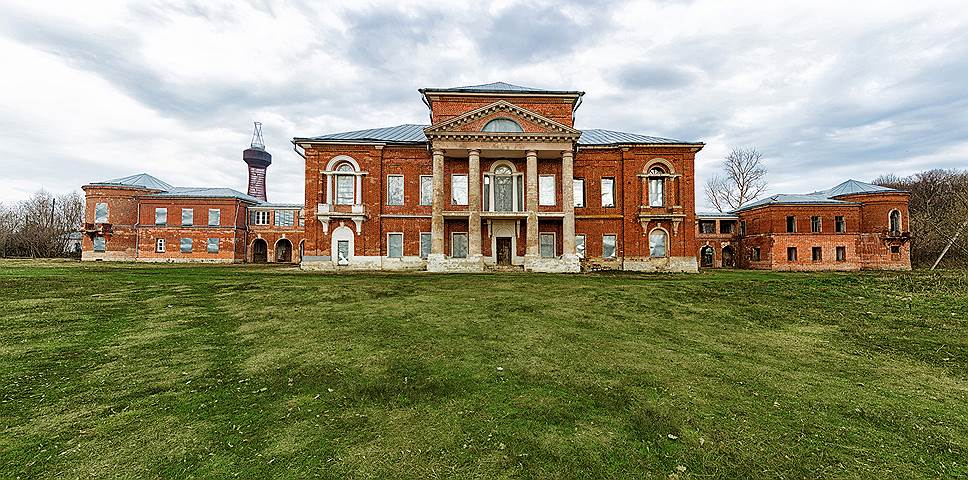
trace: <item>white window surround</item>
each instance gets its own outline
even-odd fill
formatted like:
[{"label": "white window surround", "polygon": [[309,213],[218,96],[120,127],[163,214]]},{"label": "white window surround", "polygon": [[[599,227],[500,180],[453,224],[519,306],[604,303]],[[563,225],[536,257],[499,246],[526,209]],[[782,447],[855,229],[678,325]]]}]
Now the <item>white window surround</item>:
[{"label": "white window surround", "polygon": [[420,251],[419,253],[421,259],[427,259],[432,250],[432,232],[419,232],[420,246]]},{"label": "white window surround", "polygon": [[585,183],[584,178],[573,178],[573,187],[574,207],[579,208],[585,206]]},{"label": "white window surround", "polygon": [[208,209],[208,226],[220,226],[221,209]]},{"label": "white window surround", "polygon": [[615,207],[615,177],[603,177],[600,182],[601,188],[601,206],[604,207],[611,208]]},{"label": "white window surround", "polygon": [[[325,169],[320,173],[325,177],[326,187],[326,204],[332,205],[336,202],[335,193],[336,182],[335,177],[339,175],[351,176],[354,177],[353,196],[353,204],[357,205],[362,204],[362,177],[368,173],[361,171],[359,163],[352,157],[345,155],[338,155],[329,160]],[[336,171],[344,164],[349,166],[349,171]]]},{"label": "white window surround", "polygon": [[[488,187],[486,192],[487,196],[483,203],[484,211],[508,211],[519,212],[524,210],[523,200],[522,202],[523,191],[518,191],[523,188],[523,183],[524,173],[516,171],[513,163],[506,161],[498,161],[493,164],[490,171],[484,173],[484,180],[481,187],[486,184]],[[498,178],[504,179],[509,178],[511,187],[511,210],[498,210],[496,206],[498,185]],[[506,187],[502,183],[501,188]]]},{"label": "white window surround", "polygon": [[[404,240],[404,234],[401,232],[387,232],[387,247],[386,254],[388,258],[403,258]],[[399,243],[398,245],[394,245],[394,239],[398,239]],[[393,250],[399,250],[396,252]]]},{"label": "white window surround", "polygon": [[389,174],[387,177],[387,186],[386,199],[387,205],[394,206],[400,206],[404,205],[405,191],[405,184],[404,175],[400,174]]},{"label": "white window surround", "polygon": [[165,253],[166,244],[166,240],[163,238],[157,238],[156,241],[156,247],[155,252],[158,253]]},{"label": "white window surround", "polygon": [[539,175],[539,205],[544,206],[552,206],[556,205],[556,183],[554,175]]},{"label": "white window surround", "polygon": [[167,208],[161,208],[155,208],[155,225],[167,225]]},{"label": "white window surround", "polygon": [[662,228],[655,228],[649,232],[649,256],[655,258],[663,258],[668,257],[669,237],[668,232]]},{"label": "white window surround", "polygon": [[433,175],[420,175],[420,199],[419,204],[425,206],[429,206],[433,204]]}]

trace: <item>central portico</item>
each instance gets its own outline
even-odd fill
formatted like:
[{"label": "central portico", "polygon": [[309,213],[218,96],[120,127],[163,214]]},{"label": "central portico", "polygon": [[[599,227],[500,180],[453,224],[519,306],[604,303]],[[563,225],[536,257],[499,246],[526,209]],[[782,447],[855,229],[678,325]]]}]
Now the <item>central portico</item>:
[{"label": "central portico", "polygon": [[[435,124],[424,129],[432,153],[433,169],[432,242],[427,269],[436,272],[482,271],[489,266],[519,266],[529,271],[546,272],[580,272],[580,266],[575,243],[575,227],[573,169],[575,145],[582,132],[551,119],[504,101],[500,100]],[[524,255],[517,255],[521,250],[519,239],[523,239]]]}]

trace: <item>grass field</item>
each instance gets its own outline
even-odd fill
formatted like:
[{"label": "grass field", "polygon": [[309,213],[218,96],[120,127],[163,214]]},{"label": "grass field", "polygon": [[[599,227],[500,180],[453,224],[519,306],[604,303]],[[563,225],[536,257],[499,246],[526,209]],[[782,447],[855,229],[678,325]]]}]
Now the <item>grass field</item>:
[{"label": "grass field", "polygon": [[529,275],[320,275],[279,268],[150,266],[0,261],[0,478],[574,478],[947,478],[968,476],[968,277],[965,273],[795,274],[719,272],[688,276],[612,274],[573,276]]}]

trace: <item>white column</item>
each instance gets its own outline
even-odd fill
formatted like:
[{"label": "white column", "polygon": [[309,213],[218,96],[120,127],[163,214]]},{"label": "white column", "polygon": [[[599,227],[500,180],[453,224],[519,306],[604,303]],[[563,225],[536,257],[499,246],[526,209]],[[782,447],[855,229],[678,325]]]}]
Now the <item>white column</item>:
[{"label": "white column", "polygon": [[562,152],[562,178],[563,218],[562,237],[563,235],[563,256],[568,257],[576,256],[575,229],[574,196],[573,154],[571,150]]},{"label": "white column", "polygon": [[438,255],[442,257],[444,253],[444,221],[443,214],[445,201],[444,196],[444,155],[442,150],[433,150],[433,191],[432,214],[432,224],[431,228],[432,242],[431,255]]},{"label": "white column", "polygon": [[526,257],[536,258],[540,256],[540,248],[538,236],[538,219],[537,215],[538,205],[538,187],[537,154],[535,150],[527,150],[526,155],[526,207],[528,216],[527,219]]},{"label": "white column", "polygon": [[356,188],[355,191],[355,205],[362,205],[362,174],[357,173],[355,177]]},{"label": "white column", "polygon": [[473,260],[480,258],[482,253],[481,234],[481,221],[482,195],[480,167],[480,152],[477,150],[469,150],[468,189],[469,198],[468,205],[469,212],[468,221],[468,257]]}]

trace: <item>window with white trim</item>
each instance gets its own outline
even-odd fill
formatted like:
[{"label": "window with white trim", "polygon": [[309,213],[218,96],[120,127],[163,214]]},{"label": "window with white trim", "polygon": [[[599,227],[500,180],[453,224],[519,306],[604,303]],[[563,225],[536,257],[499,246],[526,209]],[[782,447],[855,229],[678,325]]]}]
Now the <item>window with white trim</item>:
[{"label": "window with white trim", "polygon": [[208,226],[220,226],[220,213],[221,213],[220,209],[208,209]]},{"label": "window with white trim", "polygon": [[387,175],[387,205],[404,205],[404,175]]},{"label": "window with white trim", "polygon": [[468,205],[468,176],[463,174],[454,174],[451,178],[452,205]]},{"label": "window with white trim", "polygon": [[426,232],[422,232],[420,235],[420,258],[427,259],[431,252],[432,246],[432,237],[431,233]]},{"label": "window with white trim", "polygon": [[433,201],[433,176],[429,175],[420,175],[420,205],[432,205]]},{"label": "window with white trim", "polygon": [[163,253],[165,252],[166,244],[166,240],[163,238],[157,238],[156,241],[156,248],[155,252],[158,253]]},{"label": "window with white trim", "polygon": [[539,205],[546,206],[552,206],[556,205],[556,198],[555,177],[552,175],[541,175],[539,178]]},{"label": "window with white trim", "polygon": [[649,245],[650,257],[659,258],[667,256],[667,241],[668,237],[667,233],[663,230],[656,229],[651,232],[649,236]]},{"label": "window with white trim", "polygon": [[615,179],[610,177],[601,178],[601,207],[615,207],[615,194],[614,189],[615,183]]},{"label": "window with white trim", "polygon": [[354,170],[353,166],[348,163],[343,163],[336,168],[337,173],[335,176],[335,184],[336,196],[335,200],[337,205],[353,205],[355,202],[355,183],[356,177],[352,173]]},{"label": "window with white trim", "polygon": [[95,208],[95,223],[109,223],[109,211],[107,203],[96,203]]},{"label": "window with white trim", "polygon": [[585,182],[583,178],[575,178],[573,181],[573,187],[574,207],[585,207]]},{"label": "window with white trim", "polygon": [[664,206],[664,189],[665,179],[662,175],[666,174],[661,168],[657,167],[653,167],[649,172],[650,177],[648,182],[649,188],[648,197],[649,195],[649,207],[660,207]]},{"label": "window with white trim", "polygon": [[390,258],[403,258],[403,233],[388,233],[387,248],[387,256]]},{"label": "window with white trim", "polygon": [[255,211],[251,212],[250,224],[255,225],[269,225],[270,212],[266,210],[261,211]]},{"label": "window with white trim", "polygon": [[616,235],[603,235],[602,240],[602,254],[603,258],[616,258]]},{"label": "window with white trim", "polygon": [[167,225],[167,208],[155,208],[155,225]]}]

